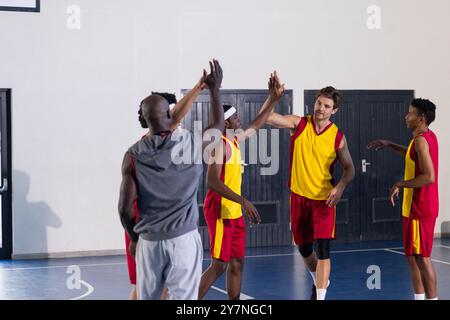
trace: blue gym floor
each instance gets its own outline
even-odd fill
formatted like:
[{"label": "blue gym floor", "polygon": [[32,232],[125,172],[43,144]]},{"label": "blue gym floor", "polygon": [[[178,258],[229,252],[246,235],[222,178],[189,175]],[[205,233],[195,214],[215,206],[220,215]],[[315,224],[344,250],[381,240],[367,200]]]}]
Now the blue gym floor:
[{"label": "blue gym floor", "polygon": [[[128,281],[125,256],[111,256],[62,259],[0,261],[0,299],[42,299],[46,300],[87,299],[107,300],[112,299],[128,299],[130,288]],[[331,282],[326,299],[335,300],[408,300],[413,296],[409,273],[402,248],[402,243],[397,241],[377,241],[348,244],[332,243],[332,265]],[[312,281],[296,248],[292,246],[285,247],[251,248],[247,249],[244,278],[241,298],[246,299],[275,300],[298,300],[309,299],[311,291]],[[450,239],[435,240],[432,256],[437,274],[439,299],[450,300]],[[71,274],[67,274],[67,267],[75,264],[81,268],[81,289],[68,289],[66,283]],[[381,270],[381,289],[367,289],[367,280],[371,274],[367,274],[367,268],[372,265],[378,265]],[[207,295],[206,299],[226,300],[224,277],[221,277]],[[208,253],[205,251],[204,270],[209,264]]]}]

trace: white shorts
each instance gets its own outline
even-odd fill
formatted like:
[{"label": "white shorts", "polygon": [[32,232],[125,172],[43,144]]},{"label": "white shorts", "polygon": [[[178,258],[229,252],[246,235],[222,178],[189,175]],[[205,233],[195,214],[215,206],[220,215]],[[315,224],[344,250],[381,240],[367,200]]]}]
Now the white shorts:
[{"label": "white shorts", "polygon": [[202,270],[203,249],[201,239],[197,229],[172,239],[156,241],[149,241],[139,238],[136,250],[137,280],[136,285],[139,300],[156,300],[160,299],[164,287],[168,288],[168,299],[183,300],[197,300]]}]

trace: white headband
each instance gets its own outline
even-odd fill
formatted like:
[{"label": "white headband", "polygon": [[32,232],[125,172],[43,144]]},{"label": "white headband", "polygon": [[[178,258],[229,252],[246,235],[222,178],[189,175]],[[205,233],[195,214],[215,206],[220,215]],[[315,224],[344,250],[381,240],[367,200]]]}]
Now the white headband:
[{"label": "white headband", "polygon": [[224,114],[224,120],[225,120],[229,119],[232,115],[236,113],[237,109],[236,111],[236,108],[232,107],[231,108],[227,110]]}]

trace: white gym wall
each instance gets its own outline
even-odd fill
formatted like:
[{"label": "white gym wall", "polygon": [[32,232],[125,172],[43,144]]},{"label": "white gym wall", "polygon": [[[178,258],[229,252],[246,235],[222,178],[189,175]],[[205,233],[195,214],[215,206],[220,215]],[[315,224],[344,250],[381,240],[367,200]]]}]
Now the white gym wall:
[{"label": "white gym wall", "polygon": [[[450,96],[448,86],[450,74],[450,45],[448,41],[450,1],[436,0],[432,3],[418,0],[327,0],[315,1],[283,0],[176,1],[114,0],[41,0],[41,13],[0,12],[0,88],[13,88],[13,253],[17,257],[41,254],[59,255],[124,249],[123,231],[117,213],[121,161],[125,150],[144,133],[137,122],[138,103],[152,90],[176,92],[194,85],[210,58],[218,58],[224,69],[224,89],[264,89],[270,72],[276,68],[289,89],[294,89],[294,110],[298,115],[303,113],[303,90],[332,85],[340,89],[416,89],[416,96],[430,98],[438,106],[437,121],[430,127],[437,133],[440,143],[440,214],[435,233],[450,233],[450,198],[445,196],[450,188],[450,137],[448,127]],[[370,30],[366,24],[370,16],[366,11],[371,4],[381,8],[381,29]]]}]

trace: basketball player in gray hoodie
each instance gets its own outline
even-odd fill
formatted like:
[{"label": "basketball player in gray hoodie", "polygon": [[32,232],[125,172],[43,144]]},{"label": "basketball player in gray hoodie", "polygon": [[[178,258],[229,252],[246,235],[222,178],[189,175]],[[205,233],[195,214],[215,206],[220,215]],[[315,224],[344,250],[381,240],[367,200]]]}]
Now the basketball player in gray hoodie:
[{"label": "basketball player in gray hoodie", "polygon": [[[207,76],[204,70],[204,84],[209,89],[211,98],[210,108],[211,124],[203,133],[202,143],[197,143],[192,133],[183,129],[177,129],[179,123],[172,118],[167,100],[158,95],[152,95],[143,100],[141,107],[143,117],[149,128],[149,134],[131,147],[125,154],[122,166],[122,179],[119,200],[119,212],[122,224],[130,236],[132,243],[137,243],[136,248],[137,280],[136,286],[139,300],[160,299],[164,286],[168,289],[169,299],[190,300],[197,299],[202,267],[203,248],[198,230],[198,215],[197,192],[200,178],[202,174],[202,163],[198,158],[206,147],[212,147],[211,136],[215,144],[219,142],[224,126],[223,112],[220,100],[220,89],[223,76],[219,61],[213,60],[210,64],[211,72]],[[136,198],[139,216],[136,224],[133,202]],[[191,161],[179,161],[178,154],[183,154],[183,160],[187,154]]]}]

